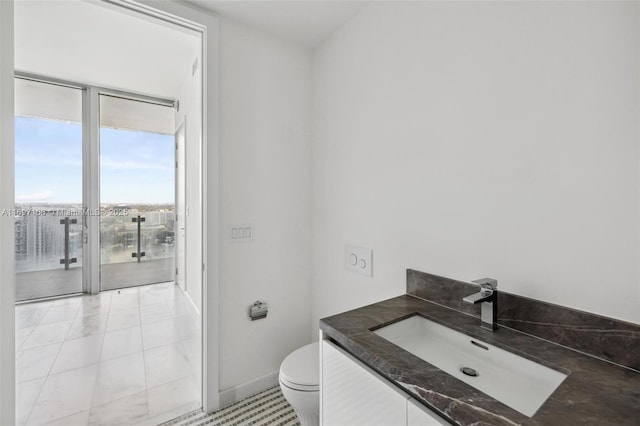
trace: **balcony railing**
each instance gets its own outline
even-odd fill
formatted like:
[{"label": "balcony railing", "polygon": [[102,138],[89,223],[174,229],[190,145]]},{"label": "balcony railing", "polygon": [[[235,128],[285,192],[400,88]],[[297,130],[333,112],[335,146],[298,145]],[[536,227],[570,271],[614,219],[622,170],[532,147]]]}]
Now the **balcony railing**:
[{"label": "balcony railing", "polygon": [[48,205],[44,206],[16,205],[15,221],[16,289],[16,299],[21,300],[82,292],[83,227],[86,214],[100,214],[101,290],[174,280],[174,260],[175,253],[174,240],[175,213],[172,205],[102,206],[99,212],[87,212],[77,205]]}]

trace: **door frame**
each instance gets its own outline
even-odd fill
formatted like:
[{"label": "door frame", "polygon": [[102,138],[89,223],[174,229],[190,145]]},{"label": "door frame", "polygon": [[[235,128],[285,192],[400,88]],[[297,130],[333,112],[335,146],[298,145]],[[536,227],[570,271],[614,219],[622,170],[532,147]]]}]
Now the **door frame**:
[{"label": "door frame", "polygon": [[[186,115],[176,127],[175,134],[175,161],[176,163],[174,180],[175,184],[175,226],[174,224],[175,264],[176,271],[175,278],[175,282],[186,293],[188,284],[187,280],[186,259],[187,254],[186,235],[186,179],[185,175],[186,171],[186,145],[187,131],[186,122],[187,118]],[[180,229],[179,225],[181,221],[184,228],[184,233],[178,236]],[[182,132],[183,141],[182,146],[178,143],[179,135]],[[182,187],[180,187],[179,175],[182,174]],[[183,195],[183,203],[178,202],[180,195]],[[182,257],[178,256],[180,251],[182,251]],[[182,258],[182,263],[177,261]],[[182,157],[182,161],[178,160]]]},{"label": "door frame", "polygon": [[[15,266],[14,218],[12,214],[0,215],[0,396],[0,424],[15,424]],[[10,212],[14,207],[14,96],[14,0],[0,1],[0,194],[0,211],[6,209]]]},{"label": "door frame", "polygon": [[201,179],[201,217],[202,241],[201,245],[202,263],[202,347],[203,351],[202,364],[202,397],[203,409],[207,412],[216,411],[220,406],[219,371],[219,257],[220,250],[219,211],[219,70],[219,21],[217,16],[188,5],[166,0],[102,0],[106,3],[120,6],[125,10],[155,19],[159,19],[197,31],[201,34],[202,83],[201,134],[199,144]]}]

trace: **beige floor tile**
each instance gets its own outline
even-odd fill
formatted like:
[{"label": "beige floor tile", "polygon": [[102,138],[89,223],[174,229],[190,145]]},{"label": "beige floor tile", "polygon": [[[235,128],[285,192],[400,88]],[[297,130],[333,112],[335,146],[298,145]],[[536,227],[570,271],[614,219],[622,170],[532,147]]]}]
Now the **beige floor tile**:
[{"label": "beige floor tile", "polygon": [[80,306],[78,315],[82,317],[97,315],[103,315],[108,313],[110,308],[111,297],[110,293],[108,296],[103,296],[104,293],[93,296],[85,296]]},{"label": "beige floor tile", "polygon": [[92,402],[92,406],[101,405],[146,390],[145,377],[145,370],[144,361],[142,353],[139,353],[106,361],[100,363]]},{"label": "beige floor tile", "polygon": [[110,312],[118,311],[124,309],[137,308],[139,305],[139,299],[137,294],[121,293],[125,290],[121,290],[120,294],[116,293],[113,294],[111,300]]},{"label": "beige floor tile", "polygon": [[72,324],[72,321],[62,321],[54,323],[40,325],[36,326],[24,343],[22,347],[22,350],[33,348],[49,344],[58,343],[64,341]]},{"label": "beige floor tile", "polygon": [[129,308],[117,311],[110,311],[107,322],[107,331],[111,331],[125,328],[139,326],[140,324],[140,316],[139,307]]},{"label": "beige floor tile", "polygon": [[108,314],[101,315],[79,316],[75,319],[71,327],[67,336],[67,339],[72,339],[105,333],[107,326]]},{"label": "beige floor tile", "polygon": [[101,361],[128,355],[142,351],[142,345],[141,328],[139,326],[107,332],[104,337],[104,341],[102,349]]},{"label": "beige floor tile", "polygon": [[119,295],[138,295],[140,291],[140,289],[146,287],[144,286],[133,286],[135,287],[124,288],[111,291],[112,295],[116,296]]},{"label": "beige floor tile", "polygon": [[143,421],[147,419],[149,411],[148,407],[147,392],[145,391],[102,405],[91,407],[88,425],[93,426],[128,426]]},{"label": "beige floor tile", "polygon": [[25,424],[39,395],[46,378],[45,376],[40,378],[16,384],[16,421],[19,426]]},{"label": "beige floor tile", "polygon": [[173,320],[167,320],[149,324],[142,324],[142,331],[143,347],[145,350],[164,345],[180,341],[181,337],[178,329],[177,329]]},{"label": "beige floor tile", "polygon": [[36,425],[43,424],[75,414],[88,409],[91,403],[91,399],[98,369],[97,365],[93,365],[53,375],[48,376],[27,423],[29,425]]},{"label": "beige floor tile", "polygon": [[198,337],[182,341],[180,343],[183,352],[187,358],[194,374],[200,377],[202,368],[202,347],[201,338],[199,335]]},{"label": "beige floor tile", "polygon": [[175,318],[174,321],[176,327],[180,335],[181,340],[191,339],[200,336],[200,331],[195,321],[190,314],[188,315]]},{"label": "beige floor tile", "polygon": [[62,321],[73,320],[76,316],[79,310],[79,304],[65,304],[67,305],[56,306],[52,306],[47,312],[40,322],[39,325]]},{"label": "beige floor tile", "polygon": [[191,375],[192,373],[191,367],[181,345],[177,344],[171,344],[148,350],[144,352],[146,376],[147,387],[152,388]]},{"label": "beige floor tile", "polygon": [[89,410],[84,410],[80,412],[54,421],[47,424],[43,426],[86,426],[88,421],[89,415]]},{"label": "beige floor tile", "polygon": [[162,304],[166,303],[164,296],[161,292],[142,292],[139,296],[139,302],[141,307],[154,305],[158,304]]},{"label": "beige floor tile", "polygon": [[182,290],[175,285],[171,285],[166,288],[163,292],[164,295],[167,300],[175,300],[184,297],[183,294]]},{"label": "beige floor tile", "polygon": [[190,311],[187,305],[187,301],[182,298],[177,298],[173,300],[168,300],[169,308],[174,318],[183,316],[190,315]]},{"label": "beige floor tile", "polygon": [[54,374],[98,363],[99,362],[103,341],[103,335],[94,335],[91,336],[65,341],[62,345],[61,349],[50,373]]},{"label": "beige floor tile", "polygon": [[18,352],[23,344],[29,336],[35,327],[36,326],[32,326],[30,327],[22,328],[20,329],[16,329],[15,334],[15,351]]},{"label": "beige floor tile", "polygon": [[140,311],[142,324],[148,324],[161,321],[166,320],[172,319],[172,315],[168,305],[163,299],[162,303],[154,305],[146,306],[142,306]]},{"label": "beige floor tile", "polygon": [[194,403],[200,405],[200,391],[196,381],[193,377],[186,377],[148,390],[149,414],[150,418],[175,409],[182,406]]},{"label": "beige floor tile", "polygon": [[55,343],[50,345],[40,346],[32,349],[22,350],[16,354],[16,382],[18,383],[46,376],[48,375],[56,359],[62,344],[63,343]]},{"label": "beige floor tile", "polygon": [[15,317],[16,329],[19,329],[27,327],[36,326],[40,321],[46,314],[50,307],[49,305],[43,306],[36,304],[26,304],[24,305],[20,305],[16,307],[16,315]]}]

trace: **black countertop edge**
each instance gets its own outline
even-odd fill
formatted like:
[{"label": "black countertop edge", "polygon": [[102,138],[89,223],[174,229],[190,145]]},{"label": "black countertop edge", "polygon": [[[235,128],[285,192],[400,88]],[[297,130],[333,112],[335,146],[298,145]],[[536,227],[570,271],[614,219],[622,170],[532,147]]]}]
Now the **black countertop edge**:
[{"label": "black countertop edge", "polygon": [[[640,426],[640,373],[593,357],[554,343],[502,326],[494,333],[480,328],[478,318],[410,295],[404,295],[319,320],[320,330],[357,358],[421,402],[454,424],[463,425],[556,425],[591,424],[595,425]],[[371,331],[414,315],[419,315],[472,337],[567,374],[566,379],[530,418],[505,405],[375,334]]]}]

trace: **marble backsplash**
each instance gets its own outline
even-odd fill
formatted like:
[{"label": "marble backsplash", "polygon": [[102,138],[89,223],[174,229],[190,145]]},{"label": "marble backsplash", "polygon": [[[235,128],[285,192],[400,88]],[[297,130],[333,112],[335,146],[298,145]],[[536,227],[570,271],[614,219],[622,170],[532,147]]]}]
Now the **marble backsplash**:
[{"label": "marble backsplash", "polygon": [[[533,299],[499,291],[498,296],[498,324],[544,339],[635,370],[640,371],[640,325],[634,324]],[[407,269],[407,294],[462,312],[475,316],[480,318],[480,305],[473,305],[462,302],[462,298],[479,290],[477,285],[414,270]]]}]

